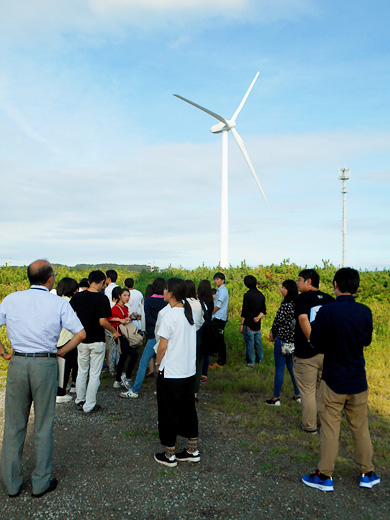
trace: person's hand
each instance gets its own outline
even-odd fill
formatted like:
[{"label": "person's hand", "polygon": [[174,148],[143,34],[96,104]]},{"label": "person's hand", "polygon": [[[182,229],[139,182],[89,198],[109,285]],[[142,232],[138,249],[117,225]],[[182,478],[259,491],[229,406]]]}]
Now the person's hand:
[{"label": "person's hand", "polygon": [[63,352],[63,347],[58,349],[57,350],[57,356],[63,358],[65,355],[64,351],[63,353],[62,350]]},{"label": "person's hand", "polygon": [[239,333],[243,333],[243,325],[241,324],[239,329]]},{"label": "person's hand", "polygon": [[256,323],[258,323],[260,321],[260,317],[256,317],[252,319],[254,320],[253,321]]},{"label": "person's hand", "polygon": [[270,342],[274,342],[274,339],[272,331],[270,331],[269,336],[269,340]]},{"label": "person's hand", "polygon": [[12,351],[8,351],[5,355],[4,353],[4,356],[0,356],[5,360],[10,360],[12,358],[13,354],[13,350],[10,350]]},{"label": "person's hand", "polygon": [[120,333],[117,331],[116,330],[113,334],[114,341],[115,340],[120,336]]}]

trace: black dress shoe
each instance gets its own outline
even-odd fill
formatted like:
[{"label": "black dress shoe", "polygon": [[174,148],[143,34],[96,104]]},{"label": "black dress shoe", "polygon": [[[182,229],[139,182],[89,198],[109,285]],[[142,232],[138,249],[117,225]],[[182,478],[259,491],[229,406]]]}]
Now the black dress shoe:
[{"label": "black dress shoe", "polygon": [[43,496],[47,493],[52,491],[56,489],[58,482],[58,480],[54,478],[52,479],[51,479],[49,483],[49,487],[44,491],[38,494],[36,494],[32,493],[32,496],[36,498],[39,498]]},{"label": "black dress shoe", "polygon": [[23,485],[21,485],[17,493],[13,494],[9,494],[7,495],[11,498],[17,497],[21,494],[22,488]]}]

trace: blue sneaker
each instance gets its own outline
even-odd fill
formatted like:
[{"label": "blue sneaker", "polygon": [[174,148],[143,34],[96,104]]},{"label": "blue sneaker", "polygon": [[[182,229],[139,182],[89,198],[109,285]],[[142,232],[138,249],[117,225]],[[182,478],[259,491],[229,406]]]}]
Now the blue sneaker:
[{"label": "blue sneaker", "polygon": [[326,492],[334,491],[333,482],[332,478],[322,474],[318,470],[316,472],[310,475],[304,475],[302,478],[302,482],[306,485],[320,490]]},{"label": "blue sneaker", "polygon": [[359,486],[363,488],[368,488],[370,489],[381,482],[379,476],[372,471],[366,474],[362,474],[361,473]]}]

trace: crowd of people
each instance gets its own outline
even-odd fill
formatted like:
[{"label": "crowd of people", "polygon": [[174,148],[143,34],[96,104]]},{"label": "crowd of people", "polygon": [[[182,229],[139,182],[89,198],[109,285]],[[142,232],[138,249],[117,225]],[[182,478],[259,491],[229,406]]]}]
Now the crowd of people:
[{"label": "crowd of people", "polygon": [[[56,488],[57,482],[51,474],[55,404],[70,403],[75,393],[75,403],[86,416],[102,411],[97,399],[102,369],[106,368],[114,378],[113,387],[119,390],[117,398],[138,399],[145,377],[157,375],[156,386],[159,434],[164,450],[154,456],[155,462],[174,468],[178,461],[199,462],[197,402],[201,383],[207,382],[208,369],[221,369],[228,362],[224,333],[228,317],[229,294],[222,271],[214,274],[215,291],[208,280],[203,280],[196,286],[192,280],[156,278],[143,294],[134,287],[134,279],[126,278],[123,288],[117,285],[118,275],[115,270],[93,271],[80,282],[68,277],[59,281],[55,289],[55,274],[50,262],[39,260],[28,266],[30,289],[8,295],[0,305],[0,326],[6,324],[13,352],[8,352],[0,342],[0,356],[9,361],[5,408],[5,423],[1,463],[3,479],[10,497],[19,496],[23,484],[21,461],[30,407],[33,401],[35,409],[34,443],[36,454],[36,465],[32,474],[33,496],[40,497]],[[268,339],[274,344],[275,377],[273,397],[264,401],[267,406],[281,407],[280,395],[286,366],[294,389],[293,400],[302,406],[301,430],[314,436],[320,431],[321,455],[317,472],[302,477],[303,484],[325,491],[333,491],[333,474],[337,453],[341,417],[344,409],[350,426],[355,446],[355,458],[361,474],[359,486],[369,488],[381,482],[372,465],[372,450],[367,419],[368,390],[364,364],[363,348],[371,343],[372,317],[369,308],[356,302],[353,296],[359,287],[359,274],[355,269],[343,268],[336,273],[333,281],[336,299],[319,290],[319,274],[311,268],[301,271],[297,280],[284,280],[281,289],[283,300],[275,316]],[[248,291],[244,294],[239,332],[243,335],[248,370],[264,360],[261,332],[261,320],[266,314],[266,302],[255,277],[249,274],[243,279]],[[187,448],[176,453],[177,435],[188,439]],[[61,384],[57,385],[57,357],[64,359]],[[135,377],[139,346],[144,346]],[[213,354],[217,362],[208,365]],[[316,423],[319,414],[321,429]]]}]

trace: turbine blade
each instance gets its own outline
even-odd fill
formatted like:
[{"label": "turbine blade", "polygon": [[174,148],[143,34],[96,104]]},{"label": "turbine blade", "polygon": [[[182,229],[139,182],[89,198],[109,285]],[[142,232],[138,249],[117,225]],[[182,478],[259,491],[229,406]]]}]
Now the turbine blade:
[{"label": "turbine blade", "polygon": [[241,137],[235,129],[236,128],[232,128],[231,131],[243,155],[246,160],[257,185],[259,188],[266,203],[268,201],[267,200],[263,190],[258,179],[253,166],[246,149],[243,141]]},{"label": "turbine blade", "polygon": [[175,94],[172,94],[176,97],[188,103],[205,112],[212,116],[221,122],[225,124],[228,124],[227,120],[221,116],[187,99],[179,95]]},{"label": "turbine blade", "polygon": [[257,79],[259,75],[259,72],[257,72],[254,79],[251,84],[241,102],[236,111],[231,119],[231,121],[235,121],[237,117],[244,105]]}]

